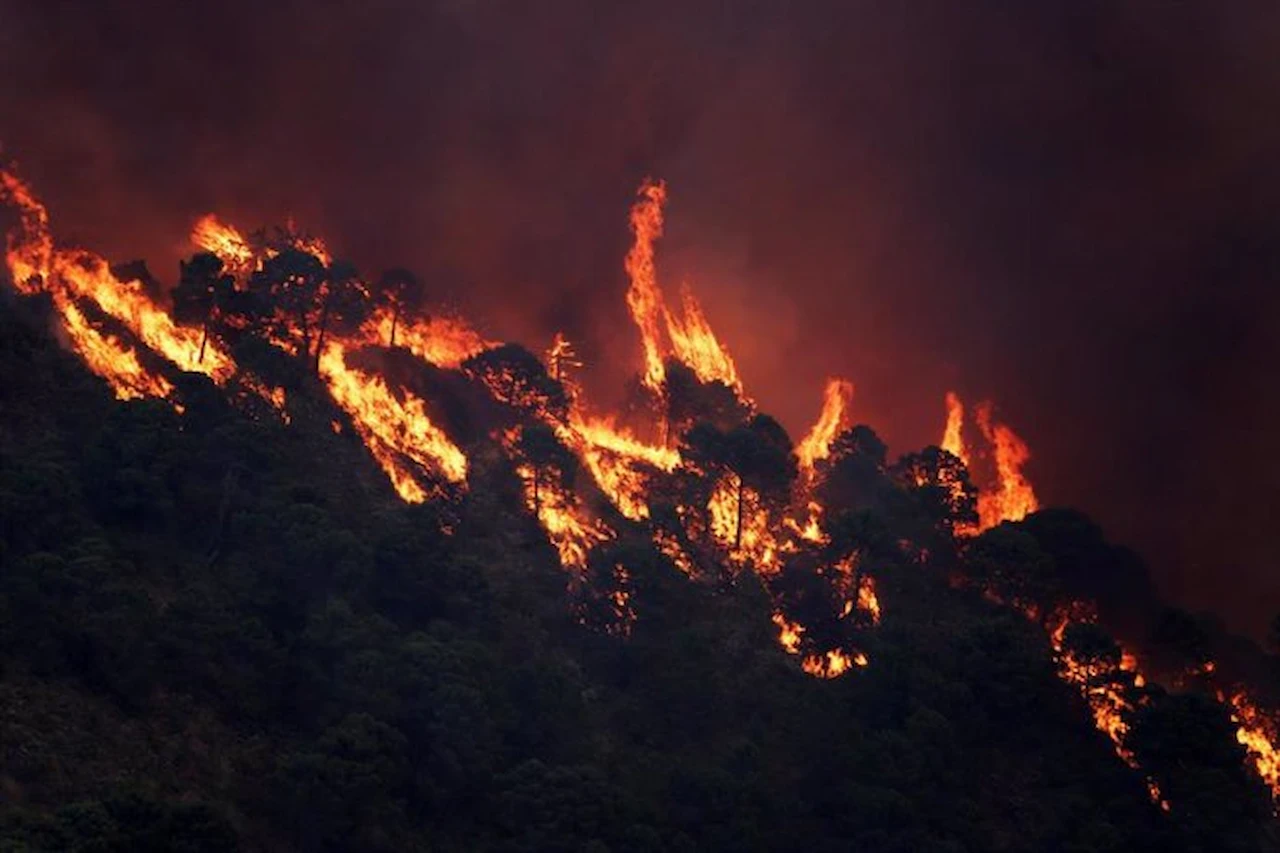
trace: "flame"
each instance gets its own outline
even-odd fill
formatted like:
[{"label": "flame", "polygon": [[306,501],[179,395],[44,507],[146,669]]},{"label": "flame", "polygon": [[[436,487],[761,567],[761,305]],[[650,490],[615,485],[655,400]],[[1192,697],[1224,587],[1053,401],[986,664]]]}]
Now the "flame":
[{"label": "flame", "polygon": [[961,460],[968,467],[970,463],[968,451],[963,439],[962,433],[964,417],[964,407],[959,397],[953,391],[947,391],[945,400],[947,411],[946,425],[940,447]]},{"label": "flame", "polygon": [[[439,367],[455,369],[467,359],[498,344],[484,338],[463,319],[452,316],[437,316],[412,320],[401,317],[396,327],[396,346],[407,348],[416,356]],[[390,307],[382,306],[375,310],[361,329],[361,339],[365,344],[385,346],[390,339],[394,313]]]},{"label": "flame", "polygon": [[250,373],[243,373],[239,379],[240,386],[265,402],[273,409],[284,424],[289,424],[291,419],[286,407],[287,401],[287,394],[283,387],[267,385],[258,377]]},{"label": "flame", "polygon": [[720,382],[734,389],[741,395],[743,389],[733,360],[715,335],[699,303],[686,284],[681,290],[681,316],[665,313],[666,324],[674,355],[691,368],[703,383]]},{"label": "flame", "polygon": [[16,288],[25,295],[48,291],[74,349],[83,356],[94,372],[107,379],[118,396],[167,395],[172,389],[166,380],[145,370],[134,352],[117,340],[94,330],[74,302],[82,300],[119,322],[149,348],[184,370],[203,372],[222,385],[236,369],[233,360],[217,346],[207,346],[201,359],[201,330],[176,326],[166,311],[145,292],[141,282],[117,280],[104,259],[88,251],[57,248],[52,237],[47,209],[15,174],[0,169],[0,196],[18,209],[21,227],[7,238],[6,261]]},{"label": "flame", "polygon": [[210,213],[201,218],[194,224],[190,238],[193,245],[218,257],[223,263],[225,269],[239,281],[256,269],[260,259],[237,229],[223,222],[214,214]]},{"label": "flame", "polygon": [[613,532],[603,522],[590,518],[572,493],[559,488],[553,483],[543,483],[535,490],[535,469],[527,464],[517,465],[517,472],[523,481],[527,506],[536,516],[558,554],[563,568],[581,571],[586,567],[589,552],[595,545],[613,538]]},{"label": "flame", "polygon": [[977,408],[976,418],[983,435],[994,449],[998,484],[998,490],[980,495],[979,502],[980,526],[985,529],[1006,521],[1019,521],[1039,507],[1031,484],[1021,470],[1031,455],[1028,446],[1011,428],[991,420],[990,403],[984,403]]},{"label": "flame", "polygon": [[[958,533],[971,534],[983,531],[1006,521],[1020,521],[1040,507],[1031,483],[1021,469],[1032,458],[1027,444],[1007,425],[993,421],[990,402],[983,402],[976,407],[976,418],[980,431],[993,452],[996,478],[994,487],[981,490],[978,500],[979,523],[976,530],[957,528]],[[968,467],[972,466],[970,451],[963,439],[964,407],[958,396],[949,390],[946,395],[947,418],[940,447],[959,458]]]},{"label": "flame", "polygon": [[635,237],[634,243],[625,260],[625,268],[630,279],[630,285],[626,298],[632,316],[641,333],[645,367],[641,380],[654,391],[660,389],[665,379],[662,351],[660,320],[665,312],[662,294],[657,282],[653,243],[663,232],[663,216],[662,207],[666,199],[665,182],[645,180],[638,191],[639,200],[633,205],[630,215],[630,224]]},{"label": "flame", "polygon": [[[769,510],[761,506],[759,496],[749,487],[739,488],[736,476],[728,475],[719,480],[708,502],[707,508],[710,519],[710,531],[714,539],[728,551],[731,560],[739,564],[749,564],[759,573],[772,574],[780,570],[783,544],[773,532]],[[741,505],[738,498],[741,490]]]},{"label": "flame", "polygon": [[1274,800],[1280,801],[1280,749],[1276,748],[1280,741],[1280,727],[1275,719],[1258,708],[1244,691],[1240,689],[1229,698],[1233,711],[1231,720],[1237,724],[1237,741],[1245,747],[1250,761],[1258,774],[1271,791]]},{"label": "flame", "polygon": [[622,514],[633,520],[641,520],[649,516],[645,467],[670,472],[681,462],[678,451],[644,443],[625,430],[615,427],[611,419],[585,418],[575,407],[566,425],[557,424],[557,431],[563,441],[576,450],[596,482]]},{"label": "flame", "polygon": [[631,282],[626,297],[630,312],[640,332],[644,355],[643,384],[655,391],[660,391],[665,381],[664,354],[671,354],[690,367],[702,382],[722,381],[741,395],[743,388],[735,364],[725,348],[715,335],[699,303],[687,285],[682,288],[679,314],[669,310],[658,282],[654,257],[654,243],[663,233],[663,206],[666,200],[666,183],[645,180],[638,191],[639,200],[631,208],[630,223],[635,240],[623,264]]},{"label": "flame", "polygon": [[854,390],[853,383],[843,379],[829,379],[825,388],[823,407],[818,419],[805,438],[795,447],[801,468],[807,476],[813,477],[815,463],[828,457],[831,443],[842,429],[846,428]]},{"label": "flame", "polygon": [[421,503],[427,498],[426,492],[418,481],[418,468],[439,472],[450,483],[463,483],[467,477],[467,458],[427,416],[424,401],[407,391],[394,395],[383,378],[350,367],[346,364],[344,344],[334,341],[327,343],[320,359],[320,373],[336,403],[352,417],[357,431],[402,498],[409,503]]},{"label": "flame", "polygon": [[[91,326],[75,304],[63,301],[60,306],[63,323],[72,347],[82,358],[90,370],[107,381],[117,398],[123,400],[145,397],[167,397],[174,388],[164,377],[150,373],[141,366],[135,351],[125,346],[113,336],[103,334]],[[59,305],[59,300],[55,299],[55,305]]]},{"label": "flame", "polygon": [[[1104,667],[1091,665],[1078,659],[1063,647],[1066,629],[1075,622],[1096,622],[1096,614],[1093,607],[1082,602],[1075,602],[1057,613],[1049,633],[1058,664],[1058,676],[1078,688],[1090,707],[1096,728],[1108,736],[1118,757],[1131,768],[1140,770],[1135,754],[1126,744],[1129,729],[1127,717],[1133,710],[1132,704]],[[1123,650],[1118,670],[1131,674],[1134,686],[1141,686],[1146,680],[1138,670],[1136,656]],[[1169,803],[1162,797],[1158,784],[1148,777],[1146,783],[1152,801],[1165,811],[1169,811]]]}]

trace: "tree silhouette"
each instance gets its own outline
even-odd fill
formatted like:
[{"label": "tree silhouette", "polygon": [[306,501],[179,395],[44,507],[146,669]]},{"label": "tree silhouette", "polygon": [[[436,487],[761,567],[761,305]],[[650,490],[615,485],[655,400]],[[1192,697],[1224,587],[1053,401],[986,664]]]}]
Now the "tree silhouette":
[{"label": "tree silhouette", "polygon": [[181,323],[199,323],[202,330],[198,362],[203,363],[211,325],[215,322],[217,315],[228,306],[234,292],[234,278],[224,273],[223,261],[211,253],[198,253],[187,262],[180,262],[179,282],[171,291],[175,319]]}]

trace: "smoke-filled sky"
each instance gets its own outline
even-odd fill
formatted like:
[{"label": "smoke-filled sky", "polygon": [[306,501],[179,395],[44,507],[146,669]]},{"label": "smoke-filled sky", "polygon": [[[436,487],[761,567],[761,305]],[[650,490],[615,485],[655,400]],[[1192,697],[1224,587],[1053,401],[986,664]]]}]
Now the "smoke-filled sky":
[{"label": "smoke-filled sky", "polygon": [[669,291],[689,280],[738,361],[751,392],[798,435],[816,413],[825,376],[844,374],[857,383],[856,410],[900,451],[939,439],[944,390],[992,400],[1035,451],[1029,472],[1047,503],[1081,506],[1149,559],[1160,589],[1182,605],[1222,612],[1237,629],[1256,632],[1280,604],[1273,540],[1280,514],[1279,402],[1280,314],[1280,6],[1270,0],[991,2],[795,2],[379,0],[185,3],[0,0],[0,142],[50,203],[57,235],[121,259],[146,256],[159,276],[171,279],[191,221],[210,209],[247,226],[295,218],[366,269],[406,265],[490,332],[541,348],[554,328],[565,328],[612,381],[639,364],[639,344],[625,312],[626,209],[644,175],[666,178],[672,195],[659,264]]}]

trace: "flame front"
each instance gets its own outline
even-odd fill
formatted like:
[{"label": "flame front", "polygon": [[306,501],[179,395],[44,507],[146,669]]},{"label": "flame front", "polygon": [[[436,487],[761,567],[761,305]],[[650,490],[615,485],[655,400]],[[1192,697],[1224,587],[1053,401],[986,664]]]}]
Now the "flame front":
[{"label": "flame front", "polygon": [[201,359],[201,331],[177,326],[166,311],[145,292],[141,281],[119,281],[104,259],[88,251],[57,248],[53,239],[47,209],[15,174],[0,169],[0,196],[18,209],[21,229],[7,238],[6,261],[16,288],[27,295],[48,292],[71,344],[95,373],[105,378],[119,397],[167,396],[173,388],[166,379],[144,368],[136,352],[114,337],[95,329],[77,303],[84,302],[117,321],[146,346],[183,370],[203,372],[222,385],[236,369],[231,357],[216,346],[207,347]]}]

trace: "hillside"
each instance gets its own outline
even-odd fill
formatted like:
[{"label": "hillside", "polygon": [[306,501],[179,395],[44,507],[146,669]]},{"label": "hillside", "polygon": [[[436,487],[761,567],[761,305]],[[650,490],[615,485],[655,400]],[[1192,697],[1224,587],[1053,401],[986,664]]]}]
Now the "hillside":
[{"label": "hillside", "polygon": [[[978,491],[960,445],[891,456],[870,427],[850,425],[833,390],[828,427],[796,443],[750,400],[694,301],[655,312],[651,225],[643,199],[634,212],[630,303],[647,346],[634,409],[660,411],[663,434],[649,443],[579,412],[571,348],[559,343],[548,358],[467,335],[409,300],[407,279],[386,275],[373,286],[294,234],[273,254],[199,254],[183,268],[170,320],[143,265],[107,269],[16,239],[0,304],[0,849],[16,851],[435,850],[450,851],[935,850],[1257,850],[1275,846],[1265,738],[1242,745],[1247,706],[1219,697],[1223,666],[1269,673],[1270,659],[1248,648],[1221,664],[1226,637],[1158,604],[1139,562],[1075,512],[992,504],[1024,495],[1012,478]],[[372,320],[355,307],[372,290],[395,308],[387,346],[362,337]],[[979,415],[1002,475],[1017,436]],[[300,292],[324,302],[318,322]],[[21,203],[28,238],[39,217]],[[223,286],[227,302],[200,303]]]}]

